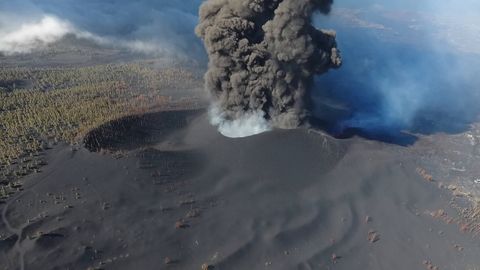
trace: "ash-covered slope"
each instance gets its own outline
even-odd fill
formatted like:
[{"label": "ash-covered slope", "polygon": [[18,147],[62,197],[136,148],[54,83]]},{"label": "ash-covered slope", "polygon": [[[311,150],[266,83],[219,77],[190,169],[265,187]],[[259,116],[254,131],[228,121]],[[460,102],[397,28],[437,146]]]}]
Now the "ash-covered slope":
[{"label": "ash-covered slope", "polygon": [[[114,156],[88,152],[85,148],[74,152],[68,147],[60,147],[49,153],[49,164],[42,172],[27,179],[22,192],[2,205],[3,217],[0,221],[0,265],[6,269],[17,269],[22,262],[26,269],[136,269],[203,269],[209,265],[217,269],[370,269],[471,269],[478,265],[479,243],[469,232],[453,208],[455,201],[447,189],[438,189],[436,179],[430,179],[425,171],[418,169],[418,154],[407,148],[360,139],[338,140],[305,129],[276,131],[247,138],[232,140],[219,135],[209,124],[205,114],[193,119],[191,113],[180,113],[175,118],[179,125],[163,125],[166,130],[154,129],[173,117],[170,113],[157,115],[141,126],[126,120],[124,129],[118,129],[118,141],[103,140],[103,148],[122,151]],[[144,144],[138,144],[139,138],[144,140]]]}]

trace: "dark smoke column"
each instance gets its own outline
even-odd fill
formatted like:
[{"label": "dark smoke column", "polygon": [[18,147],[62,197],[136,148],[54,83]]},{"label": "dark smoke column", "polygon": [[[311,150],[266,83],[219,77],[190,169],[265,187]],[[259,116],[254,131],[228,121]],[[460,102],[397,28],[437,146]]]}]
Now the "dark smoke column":
[{"label": "dark smoke column", "polygon": [[263,112],[266,119],[270,120],[274,126],[282,128],[295,128],[302,124],[308,115],[309,89],[314,74],[321,74],[331,69],[341,66],[341,58],[336,45],[335,32],[315,29],[311,23],[313,12],[329,13],[333,0],[208,0],[202,6],[200,12],[200,22],[196,30],[197,35],[203,39],[210,59],[208,71],[206,75],[206,85],[222,112],[228,120],[235,120],[248,113]]}]

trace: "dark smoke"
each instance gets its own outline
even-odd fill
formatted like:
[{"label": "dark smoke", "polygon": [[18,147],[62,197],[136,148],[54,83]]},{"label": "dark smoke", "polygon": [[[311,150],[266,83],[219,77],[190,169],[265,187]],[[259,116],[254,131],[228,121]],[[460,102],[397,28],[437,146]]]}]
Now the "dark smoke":
[{"label": "dark smoke", "polygon": [[341,64],[341,58],[336,43],[335,32],[317,29],[311,25],[312,15],[317,12],[328,14],[333,0],[209,0],[200,7],[200,23],[196,29],[197,35],[203,39],[210,59],[209,69],[206,75],[206,84],[222,114],[228,120],[234,120],[250,114],[261,112],[274,126],[284,128],[294,128],[304,123],[308,116],[309,98],[309,90],[313,75],[325,73],[331,68],[338,68]]}]

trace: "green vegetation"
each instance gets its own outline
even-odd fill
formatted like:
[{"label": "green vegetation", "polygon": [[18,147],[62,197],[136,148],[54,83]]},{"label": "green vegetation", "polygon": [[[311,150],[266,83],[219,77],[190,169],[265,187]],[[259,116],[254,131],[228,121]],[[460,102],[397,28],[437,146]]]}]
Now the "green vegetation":
[{"label": "green vegetation", "polygon": [[105,65],[89,67],[60,69],[30,69],[22,68],[0,69],[0,183],[11,183],[20,177],[38,170],[44,163],[40,154],[51,145],[60,141],[75,144],[91,129],[112,120],[128,115],[169,108],[179,103],[192,102],[191,100],[176,100],[168,94],[177,90],[198,88],[202,81],[197,76],[187,70],[178,68],[168,69],[156,69],[145,63],[134,63],[119,65]]}]

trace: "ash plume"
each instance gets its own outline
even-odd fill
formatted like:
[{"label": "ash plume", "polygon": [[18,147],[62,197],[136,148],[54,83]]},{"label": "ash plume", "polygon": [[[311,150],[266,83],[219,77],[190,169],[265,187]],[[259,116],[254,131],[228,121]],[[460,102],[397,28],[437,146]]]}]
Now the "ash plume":
[{"label": "ash plume", "polygon": [[208,0],[200,7],[200,21],[195,33],[203,40],[209,56],[209,69],[205,76],[206,86],[214,99],[215,109],[219,111],[224,121],[235,121],[249,115],[262,115],[272,126],[282,128],[295,128],[303,124],[308,117],[309,97],[308,91],[314,75],[325,73],[331,68],[338,68],[341,64],[341,57],[337,48],[335,31],[317,30],[311,23],[312,15],[318,12],[325,14],[329,13],[333,0]]}]

